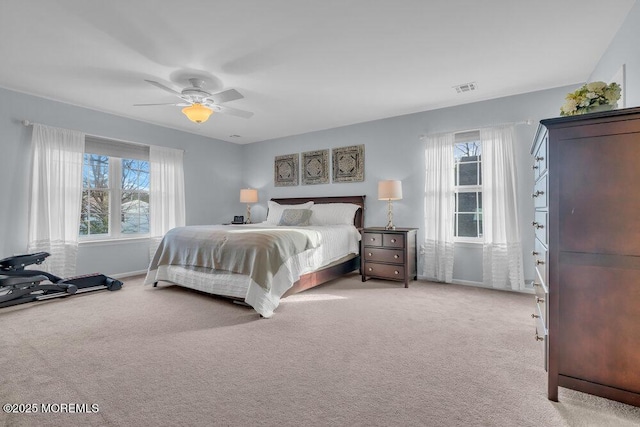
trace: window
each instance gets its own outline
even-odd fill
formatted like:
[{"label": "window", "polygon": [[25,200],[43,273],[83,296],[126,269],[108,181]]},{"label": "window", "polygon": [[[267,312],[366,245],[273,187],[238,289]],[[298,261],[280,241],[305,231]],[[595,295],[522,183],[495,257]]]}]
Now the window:
[{"label": "window", "polygon": [[130,145],[116,141],[105,140],[87,136],[83,164],[83,183],[82,202],[79,235],[85,240],[111,239],[115,238],[149,236],[149,191],[150,173],[148,157],[148,147]]},{"label": "window", "polygon": [[478,241],[483,235],[482,208],[482,147],[479,132],[475,131],[455,134],[454,161],[455,173],[454,184],[455,206],[454,213],[455,217],[454,226],[454,235],[457,241]]}]

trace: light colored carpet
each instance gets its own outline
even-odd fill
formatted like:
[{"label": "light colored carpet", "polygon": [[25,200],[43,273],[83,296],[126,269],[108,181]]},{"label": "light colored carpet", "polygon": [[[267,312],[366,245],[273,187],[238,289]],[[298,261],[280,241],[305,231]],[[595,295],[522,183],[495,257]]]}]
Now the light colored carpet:
[{"label": "light colored carpet", "polygon": [[533,338],[532,296],[460,286],[413,282],[408,290],[396,283],[372,280],[362,284],[358,275],[353,275],[283,300],[272,319],[260,319],[252,309],[174,286],[142,287],[142,277],[129,278],[120,292],[104,291],[2,309],[0,345],[0,403],[98,405],[98,413],[52,414],[0,414],[0,423],[9,426],[178,426],[547,426],[631,426],[640,424],[640,409],[561,388],[559,404],[548,401],[541,351]]}]

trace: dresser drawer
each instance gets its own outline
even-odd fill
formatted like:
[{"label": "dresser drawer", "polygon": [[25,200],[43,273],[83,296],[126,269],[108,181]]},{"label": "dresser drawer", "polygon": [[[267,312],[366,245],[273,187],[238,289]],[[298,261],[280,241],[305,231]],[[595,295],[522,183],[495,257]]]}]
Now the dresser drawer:
[{"label": "dresser drawer", "polygon": [[387,247],[398,248],[404,248],[405,245],[404,236],[403,234],[388,234],[388,233],[383,235],[383,246]]},{"label": "dresser drawer", "polygon": [[365,261],[365,271],[364,273],[368,276],[384,278],[392,279],[397,280],[404,280],[404,266],[400,265],[378,264]]},{"label": "dresser drawer", "polygon": [[544,211],[536,211],[535,213],[534,220],[532,224],[535,230],[535,235],[540,241],[546,245],[548,245],[548,229],[547,225],[548,219],[548,212]]},{"label": "dresser drawer", "polygon": [[399,250],[378,248],[366,248],[364,252],[364,256],[366,261],[379,262],[394,263],[399,264],[403,264],[403,254],[404,256],[403,250]]},{"label": "dresser drawer", "polygon": [[534,189],[532,196],[534,200],[534,206],[537,208],[546,208],[548,205],[547,201],[548,197],[546,196],[548,195],[547,174],[538,180],[535,184]]},{"label": "dresser drawer", "polygon": [[547,248],[537,239],[535,239],[535,248],[533,252],[533,260],[535,268],[540,278],[546,287],[548,285],[548,278],[547,274],[548,260],[548,255]]},{"label": "dresser drawer", "polygon": [[363,235],[363,244],[366,246],[382,246],[383,242],[382,234],[378,233],[364,232]]},{"label": "dresser drawer", "polygon": [[547,157],[548,135],[545,133],[544,137],[534,154],[534,176],[536,180],[545,173],[547,169]]}]

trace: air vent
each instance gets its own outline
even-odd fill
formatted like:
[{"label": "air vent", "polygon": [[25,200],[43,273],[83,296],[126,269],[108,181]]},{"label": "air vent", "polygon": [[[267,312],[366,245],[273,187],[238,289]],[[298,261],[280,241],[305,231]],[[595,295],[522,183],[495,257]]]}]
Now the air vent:
[{"label": "air vent", "polygon": [[454,89],[455,87],[457,93],[460,93],[473,91],[477,89],[477,85],[474,81],[469,83],[461,84],[462,85],[454,86]]}]

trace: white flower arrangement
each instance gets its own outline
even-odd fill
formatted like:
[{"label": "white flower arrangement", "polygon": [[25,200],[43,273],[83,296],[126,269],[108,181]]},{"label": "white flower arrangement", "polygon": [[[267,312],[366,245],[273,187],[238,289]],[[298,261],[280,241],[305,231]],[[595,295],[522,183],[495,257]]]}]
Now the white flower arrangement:
[{"label": "white flower arrangement", "polygon": [[614,108],[621,95],[621,89],[620,85],[614,82],[608,85],[604,82],[599,81],[586,84],[574,92],[567,94],[565,104],[560,108],[560,116],[569,116],[587,113],[594,110],[595,107],[605,105]]}]

